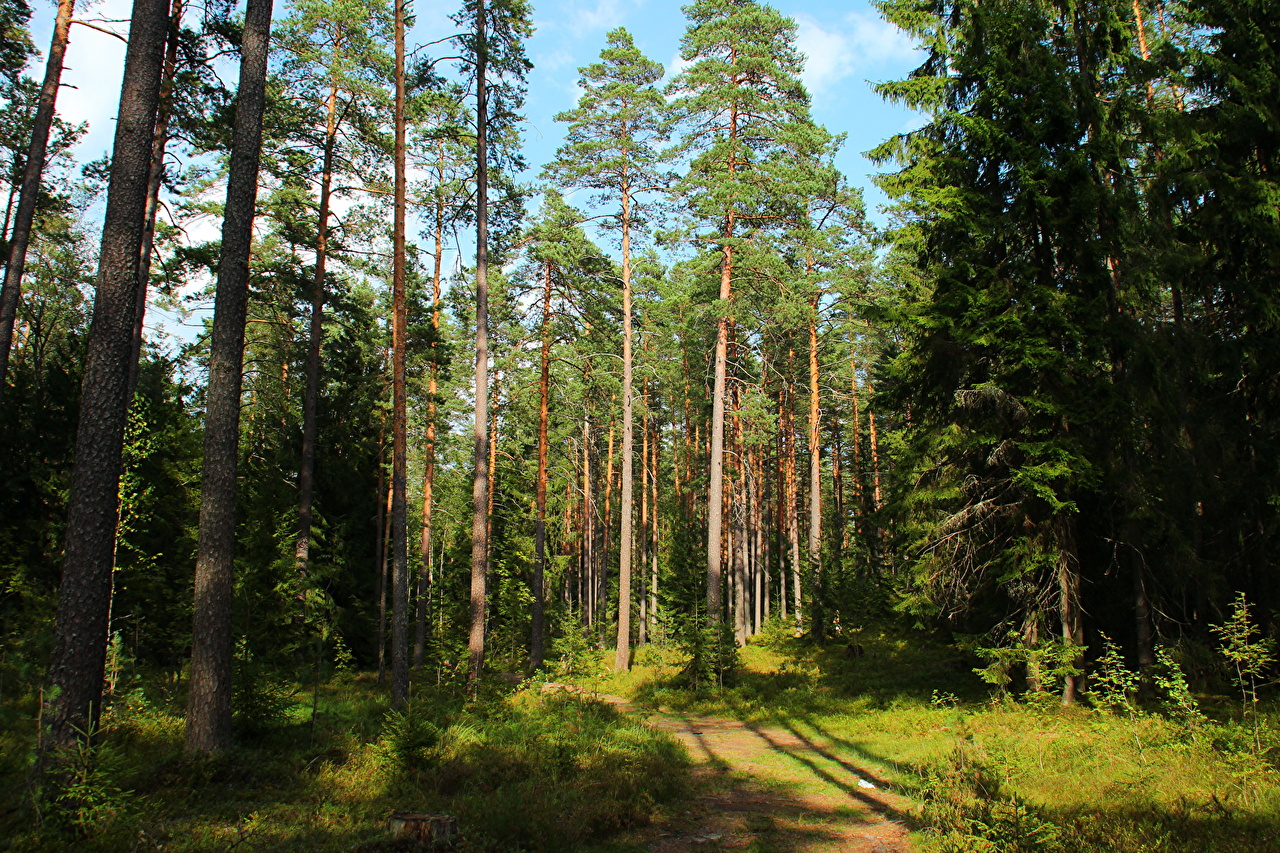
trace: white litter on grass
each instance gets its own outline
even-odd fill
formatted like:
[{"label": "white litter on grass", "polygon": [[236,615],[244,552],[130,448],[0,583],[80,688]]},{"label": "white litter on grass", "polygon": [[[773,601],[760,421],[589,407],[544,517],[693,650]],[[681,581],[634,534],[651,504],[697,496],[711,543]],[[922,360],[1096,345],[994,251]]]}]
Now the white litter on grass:
[{"label": "white litter on grass", "polygon": [[875,789],[876,785],[864,779],[859,778],[858,783],[858,787],[866,789]]}]

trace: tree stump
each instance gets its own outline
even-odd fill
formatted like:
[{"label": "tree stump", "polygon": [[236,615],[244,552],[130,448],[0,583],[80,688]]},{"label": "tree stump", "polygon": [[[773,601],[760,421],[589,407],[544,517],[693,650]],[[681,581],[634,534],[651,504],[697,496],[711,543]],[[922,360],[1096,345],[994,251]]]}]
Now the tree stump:
[{"label": "tree stump", "polygon": [[410,840],[420,849],[443,851],[453,849],[458,839],[457,818],[451,815],[423,813],[398,813],[392,815],[387,822],[388,830],[399,840]]}]

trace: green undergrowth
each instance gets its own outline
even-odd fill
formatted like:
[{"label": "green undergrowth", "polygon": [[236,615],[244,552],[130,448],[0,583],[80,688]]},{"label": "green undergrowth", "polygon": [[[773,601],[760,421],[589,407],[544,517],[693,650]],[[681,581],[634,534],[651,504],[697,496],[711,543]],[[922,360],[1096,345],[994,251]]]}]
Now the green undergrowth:
[{"label": "green undergrowth", "polygon": [[[1054,694],[994,695],[975,672],[980,661],[926,636],[868,630],[836,638],[821,648],[776,631],[742,650],[743,666],[732,686],[716,691],[688,691],[679,685],[679,662],[669,653],[641,652],[631,674],[591,679],[595,690],[624,694],[640,707],[677,714],[714,715],[783,728],[861,777],[878,779],[909,799],[919,849],[944,853],[1075,853],[1079,851],[1115,851],[1119,853],[1260,853],[1280,850],[1280,716],[1272,700],[1242,705],[1223,683],[1180,696],[1180,704],[1123,702],[1095,692],[1092,702],[1064,709]],[[1093,668],[1095,690],[1103,690],[1116,674]]]},{"label": "green undergrowth", "polygon": [[207,760],[182,755],[183,724],[171,697],[143,686],[116,702],[106,714],[98,749],[76,756],[62,797],[34,797],[29,778],[36,704],[29,700],[5,705],[0,744],[0,849],[15,851],[397,850],[383,831],[386,817],[397,811],[441,812],[458,816],[464,851],[603,850],[614,831],[646,822],[660,804],[681,795],[686,777],[686,754],[676,742],[587,697],[493,686],[491,695],[469,704],[460,693],[443,689],[417,690],[406,713],[390,713],[381,689],[370,678],[349,678],[321,687],[312,721],[312,694],[276,690],[268,718],[242,722],[240,743],[232,752]]}]

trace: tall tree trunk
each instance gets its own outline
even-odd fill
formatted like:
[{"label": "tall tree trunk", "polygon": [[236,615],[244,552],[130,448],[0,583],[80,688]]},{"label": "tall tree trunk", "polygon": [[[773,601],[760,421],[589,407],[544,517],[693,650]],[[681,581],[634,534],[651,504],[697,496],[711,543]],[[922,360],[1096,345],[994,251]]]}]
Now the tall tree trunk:
[{"label": "tall tree trunk", "polygon": [[860,408],[856,353],[851,358],[851,398],[852,420],[852,463],[851,480],[858,513],[855,529],[858,534],[865,534],[864,523],[866,515],[866,505],[861,456],[861,441]]},{"label": "tall tree trunk", "polygon": [[542,666],[544,653],[544,585],[546,569],[546,503],[549,433],[549,393],[551,338],[552,263],[546,261],[544,265],[544,286],[541,325],[541,345],[539,395],[538,461],[536,493],[535,566],[534,573],[530,657],[530,669],[536,671]]},{"label": "tall tree trunk", "polygon": [[80,414],[68,507],[64,557],[49,678],[53,698],[46,719],[51,728],[44,751],[67,749],[81,736],[91,734],[97,725],[103,685],[121,461],[128,402],[124,395],[127,385],[147,185],[167,23],[168,0],[138,0],[134,4],[113,153],[98,272],[95,305],[82,386]]},{"label": "tall tree trunk", "polygon": [[807,551],[812,587],[811,593],[810,632],[814,642],[821,644],[824,639],[823,581],[821,568],[822,556],[821,528],[822,516],[821,487],[821,449],[819,371],[817,325],[818,300],[816,294],[810,298],[809,349],[809,402],[808,433],[809,457],[809,517]]},{"label": "tall tree trunk", "polygon": [[384,437],[380,429],[379,441],[378,476],[376,497],[377,505],[375,522],[376,526],[375,567],[375,594],[378,612],[377,635],[377,684],[382,685],[385,679],[385,648],[386,644],[385,621],[385,525],[387,502],[384,497],[387,493],[384,461],[382,457]]},{"label": "tall tree trunk", "polygon": [[[1057,522],[1057,545],[1059,552],[1057,571],[1057,578],[1059,590],[1059,611],[1063,642],[1074,651],[1067,663],[1080,665],[1083,649],[1083,621],[1080,597],[1080,579],[1073,521],[1064,514]],[[1064,679],[1062,705],[1071,705],[1076,703],[1082,679],[1080,675],[1067,675]]]},{"label": "tall tree trunk", "polygon": [[610,548],[611,544],[610,537],[613,520],[612,515],[615,433],[616,425],[610,420],[607,445],[603,523],[599,527],[602,545],[598,552],[598,592],[597,596],[601,647],[607,647],[608,637],[608,576]]},{"label": "tall tree trunk", "polygon": [[433,497],[436,461],[437,404],[439,363],[438,363],[441,303],[443,236],[446,213],[443,192],[445,157],[444,139],[437,141],[438,150],[437,171],[437,189],[434,232],[432,327],[431,362],[429,366],[428,393],[428,412],[423,487],[422,526],[420,545],[422,572],[419,582],[419,596],[416,617],[417,624],[414,652],[414,667],[421,667],[425,657],[427,618],[427,600],[422,591],[430,588],[430,574],[433,527]]},{"label": "tall tree trunk", "polygon": [[380,575],[378,585],[378,612],[379,616],[378,629],[378,681],[379,685],[385,683],[386,677],[387,623],[388,569],[391,561],[393,486],[392,480],[388,477],[385,484],[384,504],[382,514]]},{"label": "tall tree trunk", "polygon": [[143,236],[139,259],[139,285],[135,310],[130,374],[126,396],[131,402],[137,387],[154,244],[155,229],[159,208],[159,198],[162,187],[169,125],[172,111],[173,89],[175,84],[178,46],[184,0],[172,0],[160,89],[149,174]]},{"label": "tall tree trunk", "polygon": [[488,288],[488,227],[487,98],[486,87],[487,53],[485,26],[486,0],[477,0],[476,64],[477,188],[477,263],[475,401],[473,502],[469,650],[469,689],[474,693],[483,667],[485,638],[486,578],[488,558],[487,525],[488,487],[488,344],[487,340]]},{"label": "tall tree trunk", "polygon": [[[872,505],[874,511],[879,511],[882,502],[881,487],[881,479],[879,463],[879,452],[875,413],[869,406],[867,413],[868,419],[873,482],[872,496],[873,500]],[[867,385],[868,395],[874,395],[874,388],[870,376],[868,376]]]},{"label": "tall tree trunk", "polygon": [[393,537],[392,572],[392,655],[391,705],[394,710],[402,710],[408,703],[409,680],[408,628],[409,624],[407,498],[407,425],[405,273],[406,257],[405,233],[406,219],[405,70],[405,0],[395,0],[394,201],[393,248],[393,491],[392,517]]},{"label": "tall tree trunk", "polygon": [[272,0],[248,0],[241,46],[241,61],[210,352],[198,553],[195,578],[192,656],[185,745],[188,752],[212,753],[231,745],[232,600],[235,541],[235,513],[244,330],[246,320],[250,251],[256,200]]},{"label": "tall tree trunk", "polygon": [[[723,520],[724,482],[724,442],[726,377],[734,251],[733,243],[735,224],[734,210],[730,208],[725,217],[723,233],[721,278],[718,296],[722,312],[717,325],[712,396],[712,412],[708,470],[709,477],[707,557],[707,618],[713,623],[718,623],[721,617],[721,578],[722,570],[721,535]],[[739,115],[736,102],[730,112],[729,135],[731,151],[737,140]],[[728,166],[731,177],[736,174],[735,154],[731,152]]]},{"label": "tall tree trunk", "polygon": [[735,642],[740,646],[745,644],[747,635],[746,562],[747,532],[746,518],[747,500],[747,474],[744,460],[740,392],[736,386],[732,395],[734,416],[733,439],[734,443],[733,472],[736,476],[732,509],[733,547],[730,552],[734,591],[733,598]]},{"label": "tall tree trunk", "polygon": [[27,250],[39,195],[50,133],[55,113],[55,107],[74,8],[74,0],[59,0],[50,50],[32,129],[32,135],[27,151],[18,204],[8,247],[8,255],[0,298],[0,406],[7,381],[7,369],[11,350]]},{"label": "tall tree trunk", "polygon": [[[323,335],[323,310],[328,248],[329,220],[334,151],[336,139],[336,106],[338,89],[336,75],[331,84],[326,104],[326,122],[317,223],[316,259],[312,286],[303,411],[303,427],[298,482],[299,503],[297,533],[295,543],[295,569],[300,586],[305,584],[308,577],[313,515],[314,477],[321,351]],[[299,588],[299,596],[305,607],[305,591]]]},{"label": "tall tree trunk", "polygon": [[[649,543],[649,523],[650,503],[649,496],[650,470],[650,420],[647,415],[641,420],[642,440],[640,531],[638,545],[639,587],[638,644],[642,646],[648,642],[649,614],[649,602],[646,589],[647,559],[650,552]],[[646,379],[642,384],[642,392],[646,405],[646,411],[650,411],[652,407],[649,391],[649,385]]]},{"label": "tall tree trunk", "polygon": [[582,429],[582,490],[583,494],[581,530],[580,595],[584,625],[589,626],[593,624],[594,616],[594,579],[593,575],[594,555],[594,539],[593,520],[594,514],[590,457],[590,420],[588,415],[584,414]]},{"label": "tall tree trunk", "polygon": [[[649,613],[648,635],[652,637],[656,634],[659,588],[659,555],[660,533],[659,499],[661,432],[656,422],[653,426],[652,459],[652,475],[650,485],[651,505],[650,554]],[[676,454],[673,447],[673,461]]]},{"label": "tall tree trunk", "polygon": [[621,525],[619,549],[619,582],[617,645],[614,670],[625,671],[630,667],[631,595],[631,569],[633,538],[633,392],[632,305],[630,243],[630,198],[624,173],[623,189],[621,199],[623,307],[623,409],[621,483]]},{"label": "tall tree trunk", "polygon": [[[792,614],[798,631],[803,629],[801,568],[799,537],[799,512],[798,459],[795,418],[795,392],[793,380],[788,377],[786,395],[787,402],[783,414],[785,427],[787,492],[785,521],[787,532],[789,555],[789,565],[793,589]],[[794,366],[794,353],[789,353],[788,364]]]},{"label": "tall tree trunk", "polygon": [[779,608],[781,617],[784,621],[788,619],[787,567],[787,558],[786,547],[788,540],[787,514],[786,510],[788,490],[787,468],[786,417],[786,387],[784,382],[778,389],[778,430],[775,443],[775,491],[776,501],[774,522],[771,526],[776,547],[779,582]]}]

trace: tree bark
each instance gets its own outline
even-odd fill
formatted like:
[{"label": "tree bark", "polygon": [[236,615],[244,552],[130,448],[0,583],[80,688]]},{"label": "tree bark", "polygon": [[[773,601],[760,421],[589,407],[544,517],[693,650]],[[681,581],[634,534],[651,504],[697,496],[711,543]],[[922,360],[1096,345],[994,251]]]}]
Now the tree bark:
[{"label": "tree bark", "polygon": [[214,753],[231,746],[231,675],[233,648],[232,617],[236,484],[242,378],[243,343],[247,309],[249,261],[256,200],[272,0],[249,0],[244,24],[232,150],[211,338],[198,551],[195,580],[192,657],[185,746],[188,752]]},{"label": "tree bark", "polygon": [[[714,355],[714,374],[712,394],[712,417],[710,426],[707,561],[707,612],[710,623],[718,623],[721,617],[721,582],[722,568],[721,535],[723,520],[724,482],[724,416],[730,312],[734,250],[735,211],[731,207],[726,214],[721,248],[722,264],[719,293],[720,311]],[[735,145],[737,141],[739,113],[735,102],[730,113],[729,136],[731,151],[728,165],[731,181],[736,173]]]},{"label": "tree bark", "polygon": [[96,298],[82,386],[80,415],[68,503],[66,537],[49,679],[53,699],[45,716],[50,735],[41,742],[46,756],[71,747],[77,739],[91,737],[99,716],[104,673],[121,461],[128,402],[124,395],[127,386],[147,185],[167,23],[168,0],[138,0],[134,3],[113,152],[96,287]]},{"label": "tree bark", "polygon": [[607,647],[608,635],[608,577],[610,545],[610,534],[612,526],[612,494],[614,467],[615,425],[611,418],[608,432],[605,479],[604,486],[604,505],[603,522],[600,526],[601,546],[597,553],[598,561],[597,586],[597,611],[599,615],[600,641],[602,647]]},{"label": "tree bark", "polygon": [[[660,532],[659,499],[661,433],[656,422],[653,426],[652,461],[653,466],[650,487],[651,503],[650,538],[650,564],[649,603],[648,614],[649,618],[648,633],[651,638],[655,635],[657,624],[659,585],[659,554]],[[673,461],[676,453],[673,447]]]},{"label": "tree bark", "polygon": [[378,466],[378,476],[376,498],[377,504],[375,521],[376,527],[375,564],[375,594],[378,612],[377,636],[377,684],[382,685],[385,679],[385,546],[386,542],[385,525],[387,502],[384,496],[387,494],[385,468],[383,457],[383,436],[380,427]]},{"label": "tree bark", "polygon": [[130,376],[126,396],[131,402],[137,387],[151,267],[153,255],[155,229],[159,208],[159,198],[162,187],[169,123],[172,111],[172,98],[176,75],[177,54],[184,0],[172,0],[162,74],[148,183],[147,201],[144,216],[144,231],[139,260],[139,285],[135,309]]},{"label": "tree bark", "polygon": [[74,8],[74,0],[59,0],[45,74],[33,122],[31,141],[27,149],[25,167],[8,247],[7,263],[0,295],[0,406],[7,383],[8,367],[27,251],[39,196],[49,137],[55,113],[55,107]]},{"label": "tree bark", "polygon": [[443,242],[445,211],[443,188],[445,157],[444,139],[438,140],[437,189],[434,236],[435,242],[433,280],[432,327],[432,356],[429,368],[428,393],[428,414],[423,487],[422,526],[420,545],[420,553],[423,568],[419,583],[419,593],[414,658],[414,667],[419,667],[424,663],[426,640],[427,612],[427,600],[422,591],[430,587],[430,573],[433,527],[433,498],[436,456],[438,373]]},{"label": "tree bark", "polygon": [[[802,590],[800,563],[799,528],[798,461],[795,418],[795,392],[793,380],[787,379],[786,402],[783,414],[783,422],[785,426],[786,460],[786,507],[785,520],[789,552],[789,565],[793,589],[792,613],[798,631],[803,629]],[[794,353],[789,353],[788,364],[794,366]]]},{"label": "tree bark", "polygon": [[[1080,665],[1083,649],[1083,625],[1080,598],[1080,580],[1075,542],[1073,521],[1065,516],[1056,521],[1059,554],[1057,567],[1059,594],[1059,611],[1062,637],[1065,644],[1075,650],[1067,662]],[[1067,675],[1064,679],[1062,705],[1071,705],[1076,703],[1082,680],[1080,675]]]},{"label": "tree bark", "polygon": [[405,0],[395,0],[394,198],[393,251],[393,490],[392,517],[393,539],[392,570],[392,655],[391,708],[402,711],[408,703],[409,679],[409,652],[408,643],[409,609],[408,593],[407,466],[406,307],[405,299],[406,225],[405,64]]},{"label": "tree bark", "polygon": [[[320,379],[320,359],[323,335],[323,310],[328,248],[329,220],[334,151],[336,139],[336,111],[338,87],[336,77],[332,82],[326,104],[326,124],[317,223],[316,259],[312,288],[303,409],[303,427],[298,482],[299,501],[297,534],[295,542],[295,570],[300,584],[304,584],[308,576],[313,516],[314,477],[317,425],[317,414]],[[299,588],[299,595],[305,608],[305,592]]]},{"label": "tree bark", "polygon": [[582,490],[583,494],[581,531],[580,586],[580,603],[585,626],[592,626],[594,618],[593,548],[594,540],[593,520],[594,514],[590,457],[590,420],[588,415],[584,413],[582,429]]},{"label": "tree bark", "polygon": [[[643,646],[649,641],[649,597],[646,590],[647,558],[650,553],[649,526],[650,503],[649,496],[650,474],[650,420],[647,416],[641,421],[642,435],[642,446],[640,518],[640,530],[638,554],[639,581],[638,645]],[[642,383],[642,393],[646,401],[646,409],[651,410],[652,404],[649,394],[648,381]]]},{"label": "tree bark", "polygon": [[549,394],[551,335],[552,264],[547,260],[544,264],[544,286],[541,325],[541,345],[539,395],[538,464],[536,492],[535,567],[534,571],[530,659],[530,669],[536,671],[542,666],[544,653],[544,587],[546,564],[546,503],[549,433]]},{"label": "tree bark", "polygon": [[469,688],[474,695],[483,666],[485,635],[486,578],[488,557],[487,527],[488,483],[488,359],[487,320],[488,308],[487,253],[488,227],[487,204],[488,182],[487,143],[487,94],[485,88],[487,57],[485,26],[486,0],[477,0],[476,64],[477,188],[477,270],[475,400],[473,503],[469,649]]},{"label": "tree bark", "polygon": [[619,549],[619,591],[617,645],[614,670],[624,671],[630,668],[631,597],[631,570],[633,539],[633,394],[632,303],[630,245],[630,196],[624,179],[621,201],[623,308],[623,410],[621,476],[621,525]]},{"label": "tree bark", "polygon": [[809,468],[809,520],[807,550],[811,581],[810,632],[813,641],[820,644],[824,641],[824,611],[823,607],[821,522],[822,518],[821,485],[820,403],[817,325],[817,294],[810,298],[809,349],[809,416],[808,420]]}]

